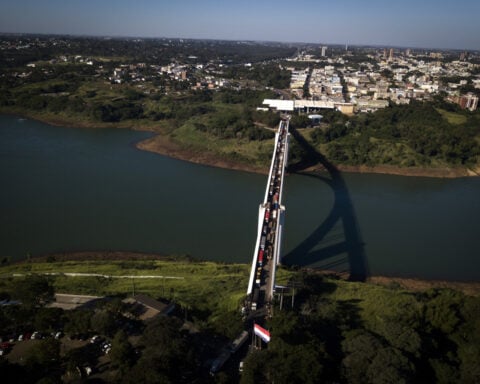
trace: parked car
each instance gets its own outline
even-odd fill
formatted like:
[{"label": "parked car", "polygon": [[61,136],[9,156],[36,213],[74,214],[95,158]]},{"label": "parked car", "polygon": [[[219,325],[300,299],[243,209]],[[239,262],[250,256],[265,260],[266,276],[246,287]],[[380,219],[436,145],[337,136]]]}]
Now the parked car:
[{"label": "parked car", "polygon": [[95,335],[90,339],[90,343],[92,343],[93,344],[101,341],[101,337],[99,335]]},{"label": "parked car", "polygon": [[37,331],[36,331],[32,333],[31,338],[33,340],[37,339],[41,339],[42,337],[41,333]]}]

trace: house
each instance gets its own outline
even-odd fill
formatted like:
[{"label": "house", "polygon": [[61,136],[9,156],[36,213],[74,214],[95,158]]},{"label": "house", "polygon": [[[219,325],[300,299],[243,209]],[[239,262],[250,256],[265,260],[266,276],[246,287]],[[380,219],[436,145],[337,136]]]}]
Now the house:
[{"label": "house", "polygon": [[143,294],[139,294],[125,300],[125,302],[130,303],[135,305],[134,311],[136,312],[141,320],[148,320],[158,315],[162,315],[167,316],[172,313],[175,308],[175,304],[171,302],[169,303],[159,301],[154,299],[149,296]]}]

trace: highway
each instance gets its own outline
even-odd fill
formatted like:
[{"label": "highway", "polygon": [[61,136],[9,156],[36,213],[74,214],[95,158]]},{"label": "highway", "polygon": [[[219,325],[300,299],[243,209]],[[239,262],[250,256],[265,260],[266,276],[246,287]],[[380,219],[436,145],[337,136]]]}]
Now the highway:
[{"label": "highway", "polygon": [[243,310],[251,317],[258,318],[270,316],[275,284],[276,267],[280,262],[281,247],[285,213],[285,208],[282,204],[283,186],[284,176],[288,158],[289,130],[289,118],[282,118],[275,136],[275,144],[263,203],[259,205],[258,233],[253,256],[248,287],[246,305]]}]

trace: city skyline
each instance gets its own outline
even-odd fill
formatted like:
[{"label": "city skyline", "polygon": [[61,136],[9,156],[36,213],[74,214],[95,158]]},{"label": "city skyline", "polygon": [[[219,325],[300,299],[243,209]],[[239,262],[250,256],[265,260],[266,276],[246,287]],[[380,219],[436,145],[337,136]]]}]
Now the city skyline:
[{"label": "city skyline", "polygon": [[285,0],[271,1],[257,1],[247,0],[240,2],[209,0],[201,2],[189,0],[174,2],[147,0],[89,1],[71,0],[67,2],[59,0],[46,0],[41,2],[30,0],[2,0],[0,7],[0,33],[28,33],[131,37],[154,37],[293,42],[332,44],[369,45],[419,48],[480,50],[480,25],[475,20],[480,11],[480,3],[474,0],[440,1],[427,0],[420,3],[409,0],[399,3],[387,3],[376,0],[365,1],[361,4],[353,0],[342,0],[333,2],[305,0],[290,3]]}]

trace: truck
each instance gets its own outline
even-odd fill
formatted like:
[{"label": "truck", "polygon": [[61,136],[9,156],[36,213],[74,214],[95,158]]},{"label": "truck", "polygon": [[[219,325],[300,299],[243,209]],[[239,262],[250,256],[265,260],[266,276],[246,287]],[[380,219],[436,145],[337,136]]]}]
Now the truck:
[{"label": "truck", "polygon": [[258,267],[256,275],[256,283],[259,287],[261,283],[261,279],[262,267]]},{"label": "truck", "polygon": [[261,267],[263,265],[264,251],[262,248],[259,252],[258,257],[258,263]]},{"label": "truck", "polygon": [[261,238],[260,245],[260,249],[265,249],[266,240],[266,236],[264,234]]},{"label": "truck", "polygon": [[230,357],[232,353],[228,350],[224,349],[221,353],[213,362],[210,369],[210,374],[213,375],[219,371],[225,363]]},{"label": "truck", "polygon": [[257,304],[259,296],[259,289],[257,288],[255,288],[253,294],[253,296],[251,304],[251,310],[254,311],[257,309]]},{"label": "truck", "polygon": [[230,350],[232,354],[233,354],[239,350],[243,344],[247,341],[249,334],[248,332],[244,330],[240,334],[232,343],[230,347]]},{"label": "truck", "polygon": [[276,192],[273,197],[273,201],[274,205],[276,203],[278,203],[279,195],[279,194],[280,193]]}]

